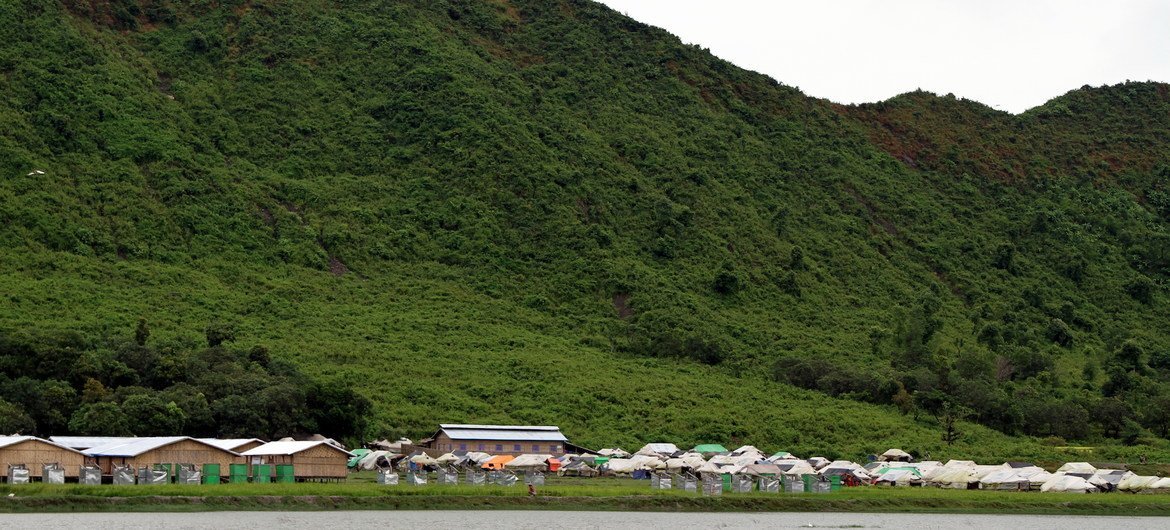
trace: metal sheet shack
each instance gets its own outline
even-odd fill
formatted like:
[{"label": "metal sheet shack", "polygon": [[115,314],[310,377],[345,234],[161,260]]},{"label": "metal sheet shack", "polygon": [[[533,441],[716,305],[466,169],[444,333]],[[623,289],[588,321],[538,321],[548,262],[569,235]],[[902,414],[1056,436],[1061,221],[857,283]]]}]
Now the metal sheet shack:
[{"label": "metal sheet shack", "polygon": [[258,458],[261,464],[273,466],[272,470],[276,472],[276,467],[289,465],[293,466],[293,475],[297,481],[314,480],[344,480],[347,476],[347,462],[354,454],[324,441],[279,441],[265,444],[243,452],[242,456],[253,461]]},{"label": "metal sheet shack", "polygon": [[430,438],[420,441],[421,446],[440,452],[462,451],[476,451],[485,452],[495,455],[511,455],[516,456],[530,453],[560,455],[565,453],[568,441],[557,426],[521,426],[441,424],[439,430]]},{"label": "metal sheet shack", "polygon": [[30,474],[37,477],[41,476],[42,465],[51,464],[58,464],[64,468],[65,477],[75,479],[79,476],[80,467],[84,464],[85,455],[77,450],[46,440],[31,436],[0,436],[0,473],[6,472],[10,465],[24,465],[30,470]]},{"label": "metal sheet shack", "polygon": [[191,437],[142,437],[119,440],[107,445],[93,447],[84,451],[101,470],[105,474],[111,474],[113,465],[129,466],[135,469],[154,466],[156,464],[192,464],[199,466],[206,464],[218,464],[222,476],[226,476],[229,470],[229,464],[242,461],[239,454]]}]

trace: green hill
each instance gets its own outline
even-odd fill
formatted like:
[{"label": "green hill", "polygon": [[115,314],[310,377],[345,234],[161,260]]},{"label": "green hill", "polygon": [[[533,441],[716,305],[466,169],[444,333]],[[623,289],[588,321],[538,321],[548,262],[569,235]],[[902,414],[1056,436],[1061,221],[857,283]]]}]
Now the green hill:
[{"label": "green hill", "polygon": [[[1164,83],[1080,89],[1017,117],[954,98],[914,92],[879,104],[845,107],[814,99],[586,0],[525,0],[216,2],[23,0],[0,10],[0,321],[2,356],[16,360],[60,349],[60,334],[78,333],[68,347],[105,362],[89,376],[67,366],[41,377],[58,380],[65,416],[95,400],[123,407],[128,394],[164,395],[178,383],[211,389],[215,383],[173,371],[131,384],[111,374],[126,361],[138,319],[150,325],[149,349],[163,359],[207,356],[206,331],[230,331],[240,367],[257,344],[323,387],[352,388],[373,402],[371,425],[338,427],[338,436],[423,434],[439,421],[554,423],[587,447],[655,441],[746,443],[803,453],[855,456],[893,446],[940,455],[1045,457],[1061,444],[1093,444],[1110,456],[1164,450],[1170,421],[1170,342],[1164,282],[1170,272],[1170,96]],[[309,428],[268,419],[258,435],[278,436]],[[82,390],[88,378],[110,388],[138,387],[97,397]],[[0,375],[0,389],[18,387],[19,372]],[[37,394],[4,406],[31,409]],[[141,431],[151,418],[129,415]]]}]

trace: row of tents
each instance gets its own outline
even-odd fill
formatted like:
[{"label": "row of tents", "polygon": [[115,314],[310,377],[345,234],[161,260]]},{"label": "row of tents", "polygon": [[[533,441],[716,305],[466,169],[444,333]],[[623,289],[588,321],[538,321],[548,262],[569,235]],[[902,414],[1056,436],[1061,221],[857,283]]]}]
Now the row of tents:
[{"label": "row of tents", "polygon": [[1131,492],[1170,492],[1170,478],[1138,475],[1130,471],[1121,469],[1099,469],[1086,462],[1069,462],[1052,472],[1029,463],[1017,462],[1008,462],[998,465],[978,465],[971,461],[953,460],[945,463],[930,461],[892,465],[880,464],[865,467],[867,473],[874,477],[872,483],[906,486],[933,486],[945,488],[1087,493],[1118,491]]},{"label": "row of tents", "polygon": [[408,455],[385,451],[368,451],[351,460],[352,469],[391,469],[414,470],[473,469],[527,472],[550,472],[566,476],[624,476],[644,478],[662,474],[721,475],[759,477],[810,476],[823,480],[833,479],[845,485],[929,486],[942,488],[1069,492],[1140,491],[1145,492],[1170,491],[1170,478],[1142,476],[1120,469],[1098,469],[1085,462],[1068,463],[1053,472],[1025,462],[1007,462],[996,465],[982,465],[962,460],[913,462],[910,454],[893,448],[865,464],[844,460],[831,461],[823,457],[801,458],[783,451],[768,455],[749,444],[732,450],[717,444],[704,444],[685,451],[672,444],[656,443],[646,445],[633,454],[618,448],[603,449],[594,454],[568,454],[560,456],[545,454],[499,455],[470,451],[453,451],[434,458],[421,451]]}]

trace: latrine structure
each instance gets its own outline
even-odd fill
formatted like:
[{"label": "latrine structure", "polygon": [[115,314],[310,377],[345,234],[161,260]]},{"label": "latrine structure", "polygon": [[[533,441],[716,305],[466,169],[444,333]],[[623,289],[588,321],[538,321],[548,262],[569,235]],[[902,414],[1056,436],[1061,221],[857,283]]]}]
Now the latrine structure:
[{"label": "latrine structure", "polygon": [[354,455],[341,448],[324,441],[279,441],[265,444],[243,452],[242,456],[254,462],[259,458],[259,464],[267,465],[274,471],[281,466],[293,466],[293,477],[298,481],[329,481],[344,480],[347,476],[347,461]]}]

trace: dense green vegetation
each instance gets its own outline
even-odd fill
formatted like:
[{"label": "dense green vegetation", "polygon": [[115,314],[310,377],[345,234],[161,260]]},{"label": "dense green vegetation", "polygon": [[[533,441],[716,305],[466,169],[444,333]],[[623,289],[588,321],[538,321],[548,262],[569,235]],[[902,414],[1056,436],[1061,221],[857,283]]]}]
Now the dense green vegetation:
[{"label": "dense green vegetation", "polygon": [[269,440],[324,431],[360,443],[367,430],[371,402],[342,385],[312,382],[286,361],[274,359],[264,347],[256,346],[247,351],[234,351],[225,344],[234,340],[234,330],[224,324],[209,325],[206,331],[207,347],[199,350],[179,343],[160,348],[148,343],[151,333],[145,320],[140,320],[132,340],[92,342],[75,333],[36,337],[0,334],[0,403],[0,432],[34,434],[46,436],[65,434],[112,436],[170,436],[181,433],[193,436],[234,438],[259,436]]},{"label": "dense green vegetation", "polygon": [[[1170,269],[1170,91],[1165,84],[1137,83],[1077,90],[1017,117],[951,97],[912,93],[875,105],[844,107],[814,99],[585,0],[418,0],[335,3],[310,0],[221,2],[22,0],[0,8],[0,329],[9,337],[79,333],[86,350],[126,341],[142,318],[159,344],[199,357],[209,323],[230,324],[239,356],[260,345],[322,383],[356,390],[375,404],[369,435],[420,435],[440,421],[553,423],[583,445],[632,445],[652,441],[748,443],[802,453],[854,456],[895,446],[939,455],[1049,456],[1065,444],[1107,446],[1097,454],[1120,457],[1165,449],[1170,420],[1170,341],[1164,284]],[[34,420],[39,433],[69,422],[39,419],[26,401],[0,405]],[[85,381],[70,380],[74,410],[81,406]]]}]

